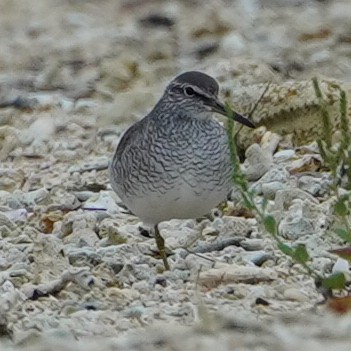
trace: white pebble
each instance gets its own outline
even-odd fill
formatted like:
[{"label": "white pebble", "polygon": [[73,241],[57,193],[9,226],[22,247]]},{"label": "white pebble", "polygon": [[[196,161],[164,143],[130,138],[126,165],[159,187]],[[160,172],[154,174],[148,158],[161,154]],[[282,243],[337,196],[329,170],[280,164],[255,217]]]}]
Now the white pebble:
[{"label": "white pebble", "polygon": [[349,273],[350,271],[349,262],[346,260],[342,258],[338,258],[334,265],[332,269],[332,273],[339,273],[337,272],[345,273]]}]

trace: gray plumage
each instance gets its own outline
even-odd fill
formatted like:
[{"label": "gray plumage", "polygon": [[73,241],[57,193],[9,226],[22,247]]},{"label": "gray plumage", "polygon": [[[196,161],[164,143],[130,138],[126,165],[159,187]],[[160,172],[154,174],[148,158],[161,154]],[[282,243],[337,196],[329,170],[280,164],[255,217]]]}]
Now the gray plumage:
[{"label": "gray plumage", "polygon": [[[213,78],[201,72],[187,72],[175,78],[167,87],[163,95],[151,112],[141,120],[130,127],[120,141],[110,166],[111,185],[127,207],[147,224],[156,225],[160,222],[174,218],[195,218],[205,214],[223,200],[232,187],[231,177],[232,171],[226,131],[212,116],[214,111],[226,115],[225,107],[218,100],[218,84]],[[234,112],[234,119],[251,127],[253,126],[251,122]]]}]

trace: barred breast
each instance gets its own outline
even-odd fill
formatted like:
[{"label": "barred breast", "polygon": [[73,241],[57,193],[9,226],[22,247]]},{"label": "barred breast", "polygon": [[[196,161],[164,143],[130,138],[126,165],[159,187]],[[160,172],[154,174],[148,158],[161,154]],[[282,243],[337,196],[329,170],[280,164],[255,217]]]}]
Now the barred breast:
[{"label": "barred breast", "polygon": [[127,207],[145,223],[153,225],[163,221],[175,218],[179,219],[200,217],[208,212],[226,197],[231,188],[231,178],[232,170],[226,132],[220,124],[212,119],[201,120],[195,119],[190,121],[182,118],[172,118],[173,123],[161,126],[159,122],[147,117],[128,129],[120,141],[110,167],[111,185]]}]

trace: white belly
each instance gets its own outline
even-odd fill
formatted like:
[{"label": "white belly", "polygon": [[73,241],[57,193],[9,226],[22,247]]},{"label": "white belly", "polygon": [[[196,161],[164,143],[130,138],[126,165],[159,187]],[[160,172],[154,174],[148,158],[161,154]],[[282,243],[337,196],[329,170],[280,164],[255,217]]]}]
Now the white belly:
[{"label": "white belly", "polygon": [[203,216],[222,201],[226,199],[226,196],[230,189],[215,189],[213,190],[199,189],[196,194],[193,189],[186,186],[176,187],[164,194],[156,193],[157,192],[151,193],[146,196],[127,198],[123,199],[128,208],[145,223],[150,225],[154,225],[162,221],[173,219],[197,218]]},{"label": "white belly", "polygon": [[134,214],[147,224],[152,225],[172,219],[196,218],[204,215],[224,200],[232,185],[231,177],[232,169],[226,134],[223,128],[216,122],[212,120],[191,120],[176,115],[170,124],[161,126],[149,122],[153,127],[151,136],[141,133],[134,135],[130,146],[122,145],[125,149],[123,153],[116,153],[111,169],[111,185],[124,203]]}]

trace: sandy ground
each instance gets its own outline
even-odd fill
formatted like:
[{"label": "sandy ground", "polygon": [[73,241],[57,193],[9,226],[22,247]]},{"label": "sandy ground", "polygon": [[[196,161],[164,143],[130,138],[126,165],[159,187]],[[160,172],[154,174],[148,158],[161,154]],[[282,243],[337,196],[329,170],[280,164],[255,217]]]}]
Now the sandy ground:
[{"label": "sandy ground", "polygon": [[[278,85],[290,81],[306,80],[316,75],[351,84],[351,5],[350,1],[244,0],[230,1],[86,0],[1,0],[0,9],[0,293],[1,350],[185,350],[296,350],[350,350],[351,316],[334,316],[320,303],[322,299],[311,278],[278,251],[273,241],[263,233],[254,218],[227,216],[197,223],[193,220],[165,223],[162,228],[168,244],[176,253],[171,259],[172,272],[161,274],[162,266],[154,254],[154,240],[140,235],[138,219],[126,213],[110,188],[106,167],[122,132],[129,125],[144,115],[159,97],[170,78],[181,72],[192,69],[203,70],[217,78],[221,85],[233,90],[253,84],[272,82]],[[295,203],[284,213],[286,204],[275,197],[270,205],[281,217],[286,241],[305,243],[313,253],[312,265],[319,273],[328,274],[337,265],[336,258],[326,251],[341,243],[325,232],[331,221],[328,193],[324,173],[298,181],[282,169],[319,164],[318,154],[300,156],[291,144],[282,158],[293,152],[293,158],[280,164],[279,156],[271,160],[277,172],[264,181],[257,180],[254,185],[276,193],[278,188],[289,193],[299,188],[300,203]],[[239,244],[208,253],[209,261],[178,249],[195,240],[200,230],[203,242],[212,243],[215,234],[226,240],[239,236]],[[290,221],[300,213],[299,222]],[[276,143],[273,137],[268,144]]]}]

